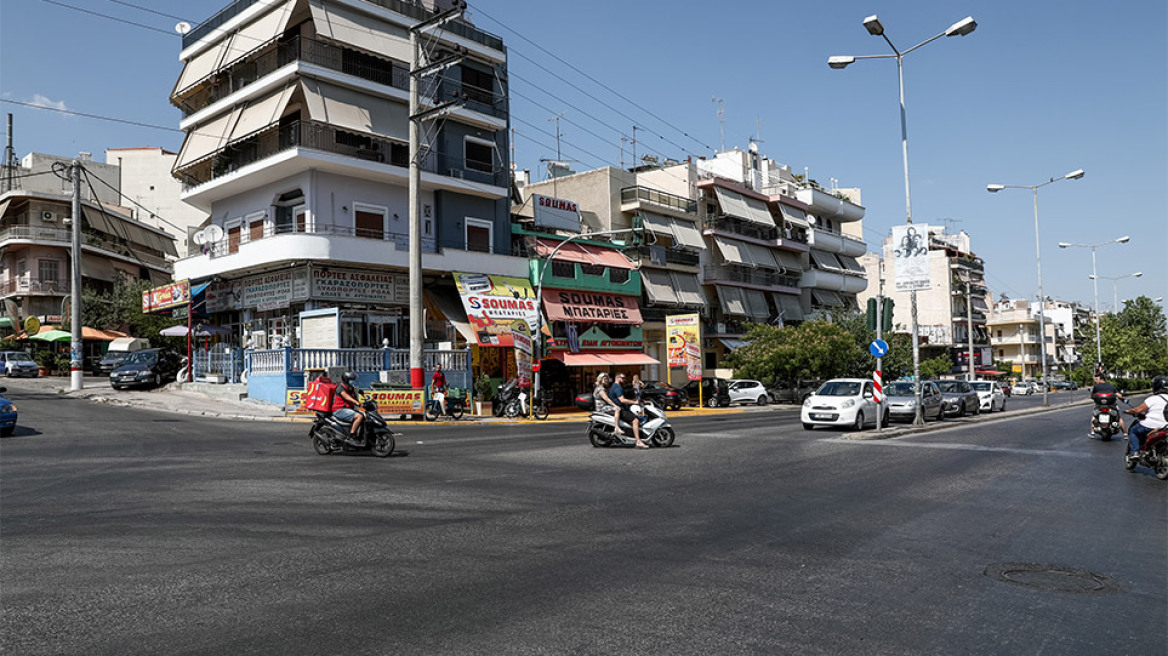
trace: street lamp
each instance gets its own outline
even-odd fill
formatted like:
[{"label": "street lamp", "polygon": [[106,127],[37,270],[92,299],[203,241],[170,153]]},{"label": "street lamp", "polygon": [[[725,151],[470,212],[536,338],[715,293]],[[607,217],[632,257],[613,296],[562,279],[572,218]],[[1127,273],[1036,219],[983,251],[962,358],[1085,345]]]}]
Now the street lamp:
[{"label": "street lamp", "polygon": [[1113,312],[1118,314],[1119,310],[1117,291],[1117,284],[1118,280],[1135,277],[1137,278],[1142,276],[1142,272],[1136,272],[1136,273],[1115,277],[1092,275],[1088,277],[1093,280],[1098,279],[1111,280],[1113,283]]},{"label": "street lamp", "polygon": [[1097,353],[1097,369],[1102,366],[1101,345],[1100,310],[1099,306],[1096,263],[1095,248],[1115,243],[1123,244],[1129,242],[1130,236],[1123,236],[1116,239],[1088,245],[1084,244],[1077,244],[1065,242],[1058,242],[1059,249],[1065,249],[1071,247],[1082,247],[1091,249],[1092,257],[1092,278],[1094,285],[1096,337]]},{"label": "street lamp", "polygon": [[[943,36],[964,36],[973,32],[978,25],[971,17],[967,17],[951,25],[944,31],[902,52],[895,47],[885,33],[884,27],[875,14],[864,19],[863,24],[870,35],[882,37],[895,54],[887,55],[841,56],[829,56],[828,65],[834,69],[842,69],[860,59],[880,59],[893,58],[897,61],[898,73],[902,143],[902,154],[904,171],[906,206],[906,223],[912,224],[907,141],[907,127],[903,75],[903,57],[913,51]],[[916,392],[916,405],[915,425],[923,425],[922,400],[922,392],[920,382],[920,361],[917,292],[910,289],[913,369]]]},{"label": "street lamp", "polygon": [[1081,179],[1085,174],[1084,169],[1078,169],[1060,177],[1052,177],[1048,181],[1035,185],[1014,185],[992,184],[987,185],[987,191],[994,193],[1010,188],[1030,189],[1033,193],[1034,214],[1036,241],[1036,258],[1037,270],[1040,330],[1039,335],[1043,396],[1043,406],[1049,406],[1049,395],[1048,386],[1049,378],[1046,351],[1045,328],[1046,323],[1044,311],[1045,301],[1042,285],[1040,240],[1039,235],[1038,189],[1049,184],[1063,180],[1072,180]]}]

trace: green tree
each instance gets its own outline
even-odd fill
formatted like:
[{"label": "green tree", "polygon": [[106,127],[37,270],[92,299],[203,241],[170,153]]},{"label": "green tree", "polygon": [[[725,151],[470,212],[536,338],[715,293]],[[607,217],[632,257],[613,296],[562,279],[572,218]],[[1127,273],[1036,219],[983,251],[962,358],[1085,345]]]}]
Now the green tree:
[{"label": "green tree", "polygon": [[856,364],[858,346],[854,335],[843,325],[821,320],[816,320],[782,328],[757,324],[751,326],[747,338],[751,343],[734,351],[728,359],[728,364],[735,369],[735,376],[756,379],[769,383],[800,380],[825,379],[850,373],[849,368]]},{"label": "green tree", "polygon": [[[1101,348],[1104,365],[1109,372],[1131,374],[1142,377],[1147,377],[1168,371],[1168,345],[1165,340],[1168,334],[1164,312],[1147,295],[1125,302],[1122,312],[1109,313],[1100,317]],[[1084,340],[1080,351],[1085,354],[1093,354],[1097,352],[1094,333],[1089,333]]]},{"label": "green tree", "polygon": [[180,323],[167,315],[146,314],[142,312],[142,293],[153,287],[149,281],[131,280],[123,276],[115,282],[113,288],[107,291],[85,288],[82,292],[82,322],[84,326],[105,330],[116,330],[138,337],[146,337],[157,343],[160,330]]}]

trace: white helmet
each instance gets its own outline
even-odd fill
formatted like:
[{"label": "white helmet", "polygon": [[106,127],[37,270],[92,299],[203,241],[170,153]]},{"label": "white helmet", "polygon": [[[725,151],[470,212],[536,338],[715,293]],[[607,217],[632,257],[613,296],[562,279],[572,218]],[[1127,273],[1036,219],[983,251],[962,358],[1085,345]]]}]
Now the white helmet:
[{"label": "white helmet", "polygon": [[633,414],[637,415],[641,415],[643,412],[643,408],[640,404],[635,404],[630,406],[630,410]]}]

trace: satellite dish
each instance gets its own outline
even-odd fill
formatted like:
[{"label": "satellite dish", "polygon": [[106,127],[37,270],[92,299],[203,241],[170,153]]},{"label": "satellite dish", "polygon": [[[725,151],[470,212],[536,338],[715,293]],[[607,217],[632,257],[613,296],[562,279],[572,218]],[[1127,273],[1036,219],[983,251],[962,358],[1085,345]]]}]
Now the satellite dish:
[{"label": "satellite dish", "polygon": [[192,241],[197,245],[201,246],[206,243],[206,236],[203,231],[199,231],[194,233],[192,237]]},{"label": "satellite dish", "polygon": [[191,30],[191,25],[187,22],[183,21],[176,24],[174,29],[178,34],[183,35],[188,34]]},{"label": "satellite dish", "polygon": [[205,242],[211,243],[219,241],[224,238],[225,233],[222,227],[213,224],[204,229]]}]

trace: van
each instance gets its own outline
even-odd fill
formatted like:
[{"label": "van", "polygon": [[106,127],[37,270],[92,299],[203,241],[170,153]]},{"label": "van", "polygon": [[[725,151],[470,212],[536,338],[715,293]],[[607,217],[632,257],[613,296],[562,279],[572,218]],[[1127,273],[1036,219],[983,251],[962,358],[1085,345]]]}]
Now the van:
[{"label": "van", "polygon": [[119,367],[130,353],[149,348],[149,342],[146,338],[124,337],[117,338],[110,343],[107,351],[98,364],[98,372],[107,375]]}]

